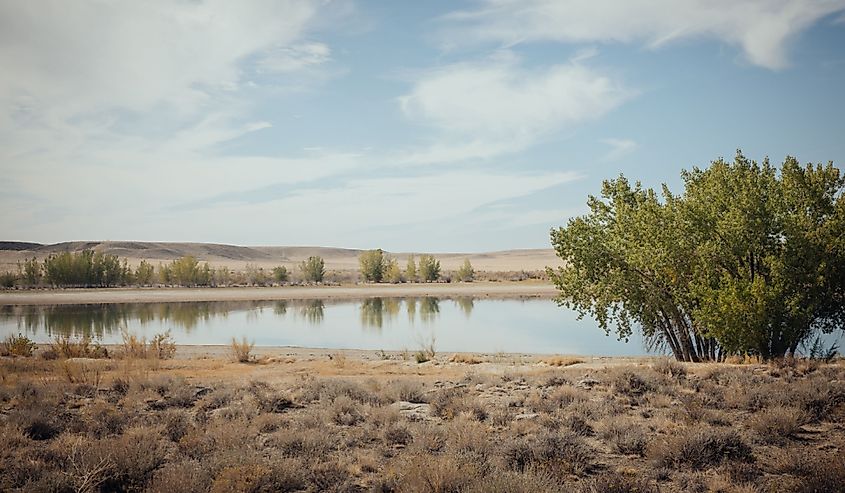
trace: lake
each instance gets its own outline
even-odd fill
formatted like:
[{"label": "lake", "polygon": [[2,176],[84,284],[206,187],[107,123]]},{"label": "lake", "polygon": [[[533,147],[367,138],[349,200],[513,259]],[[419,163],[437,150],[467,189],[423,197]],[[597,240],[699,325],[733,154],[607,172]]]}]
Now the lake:
[{"label": "lake", "polygon": [[640,336],[635,336],[627,343],[605,335],[591,319],[578,320],[574,312],[559,307],[550,299],[496,299],[463,297],[447,298],[420,297],[416,298],[372,298],[354,301],[344,300],[330,301],[316,300],[294,301],[216,302],[26,306],[0,306],[0,336],[22,333],[39,342],[48,342],[55,336],[89,336],[103,343],[120,342],[122,329],[148,337],[168,329],[179,344],[228,344],[233,337],[245,336],[260,346],[296,346],[300,347],[401,350],[415,350],[434,338],[436,350],[447,352],[517,352],[621,356],[646,354]]},{"label": "lake", "polygon": [[[641,335],[635,334],[627,343],[605,335],[590,317],[579,320],[575,312],[557,306],[553,300],[539,298],[503,299],[460,297],[438,297],[375,298],[359,300],[250,301],[113,304],[49,305],[40,306],[0,305],[0,338],[20,332],[39,342],[48,342],[55,336],[88,336],[105,344],[120,342],[122,329],[147,337],[168,330],[179,344],[228,344],[232,337],[246,337],[260,346],[286,346],[383,350],[416,350],[434,338],[436,350],[444,352],[494,352],[615,356],[647,355]],[[843,347],[842,333],[823,337],[826,347],[837,341]]]}]

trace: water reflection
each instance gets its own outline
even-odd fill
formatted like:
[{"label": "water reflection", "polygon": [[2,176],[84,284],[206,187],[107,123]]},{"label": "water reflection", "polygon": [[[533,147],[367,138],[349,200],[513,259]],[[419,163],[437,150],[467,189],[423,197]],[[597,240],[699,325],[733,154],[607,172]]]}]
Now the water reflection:
[{"label": "water reflection", "polygon": [[455,299],[455,302],[468,319],[471,315],[472,311],[474,307],[474,299],[471,297],[459,297]]},{"label": "water reflection", "polygon": [[36,335],[42,332],[50,338],[58,336],[102,338],[106,336],[118,333],[124,328],[134,325],[146,326],[151,325],[164,325],[176,327],[189,334],[199,326],[213,319],[225,319],[232,310],[251,310],[261,305],[256,302],[205,302],[203,303],[97,304],[30,306],[4,306],[0,313],[0,319],[5,327],[15,322],[18,331]]},{"label": "water reflection", "polygon": [[325,302],[322,300],[307,300],[300,303],[298,312],[301,318],[308,322],[309,324],[314,325],[320,324],[324,318]]},{"label": "water reflection", "polygon": [[429,297],[425,297],[420,299],[419,311],[420,319],[423,323],[433,323],[436,319],[440,312],[439,301],[437,298]]},{"label": "water reflection", "polygon": [[642,342],[632,337],[632,344],[621,343],[605,336],[592,320],[578,321],[576,313],[561,309],[549,300],[493,300],[464,297],[439,298],[427,297],[385,298],[356,300],[242,301],[140,304],[99,304],[43,306],[0,306],[0,337],[22,332],[38,342],[47,342],[55,336],[79,337],[88,336],[108,344],[118,342],[123,328],[146,338],[168,329],[179,344],[227,344],[232,338],[244,336],[260,345],[399,350],[414,350],[430,339],[436,340],[437,351],[478,351],[485,352],[514,351],[553,352],[573,354],[642,354]]},{"label": "water reflection", "polygon": [[[85,336],[99,339],[119,333],[122,329],[137,326],[159,326],[164,329],[177,328],[189,335],[200,326],[207,326],[212,321],[225,321],[229,314],[243,312],[247,322],[252,323],[263,319],[265,307],[276,318],[283,321],[289,317],[294,317],[312,326],[323,324],[327,302],[323,300],[288,301],[260,302],[256,301],[108,304],[22,306],[7,305],[0,307],[0,321],[5,331],[10,332],[13,326],[19,332],[35,335],[80,337]],[[408,321],[412,326],[417,320],[424,324],[430,324],[436,321],[440,313],[440,300],[432,297],[415,298],[371,298],[356,302],[361,327],[378,331],[397,320],[404,306]],[[462,297],[453,299],[455,303],[468,318],[474,306],[473,298]],[[332,305],[351,303],[334,301]]]},{"label": "water reflection", "polygon": [[397,317],[400,312],[402,300],[395,298],[373,298],[362,301],[359,308],[361,325],[366,328],[379,330],[383,328],[385,322],[389,323]]}]

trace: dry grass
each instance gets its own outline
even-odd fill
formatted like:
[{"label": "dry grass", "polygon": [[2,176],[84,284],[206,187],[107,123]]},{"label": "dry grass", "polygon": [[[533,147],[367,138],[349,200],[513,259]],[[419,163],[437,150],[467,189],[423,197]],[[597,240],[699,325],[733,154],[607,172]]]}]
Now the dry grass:
[{"label": "dry grass", "polygon": [[108,350],[97,343],[92,343],[89,337],[83,337],[78,339],[74,339],[64,336],[58,336],[53,339],[50,345],[41,355],[44,359],[49,359],[90,358],[109,358]]},{"label": "dry grass", "polygon": [[685,365],[683,375],[669,365],[598,368],[484,365],[469,368],[446,364],[420,366],[397,360],[360,360],[348,352],[343,367],[321,356],[291,364],[243,365],[221,361],[134,359],[115,361],[49,361],[38,358],[1,358],[0,372],[0,491],[266,491],[651,492],[714,491],[743,493],[777,491],[842,491],[845,484],[845,428],[845,366],[821,364],[811,371],[791,371],[801,366],[718,367]]},{"label": "dry grass", "polygon": [[565,367],[585,362],[584,360],[579,358],[573,357],[554,355],[556,356],[545,357],[540,359],[539,362],[544,363],[550,366],[555,367]]},{"label": "dry grass", "polygon": [[254,342],[249,342],[244,335],[240,341],[233,337],[230,345],[231,351],[235,361],[242,363],[250,362],[252,359],[251,353],[255,344]]},{"label": "dry grass", "polygon": [[9,335],[0,345],[0,356],[12,356],[31,357],[37,345],[27,337],[19,333],[17,336]]},{"label": "dry grass", "polygon": [[457,363],[468,364],[473,365],[483,363],[484,361],[478,357],[474,355],[466,353],[454,353],[449,359],[450,362]]}]

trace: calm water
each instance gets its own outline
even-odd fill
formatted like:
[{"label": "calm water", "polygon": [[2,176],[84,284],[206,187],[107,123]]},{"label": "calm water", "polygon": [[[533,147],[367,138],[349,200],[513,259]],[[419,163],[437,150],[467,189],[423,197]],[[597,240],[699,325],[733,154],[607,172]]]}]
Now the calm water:
[{"label": "calm water", "polygon": [[577,320],[575,313],[556,306],[553,301],[540,299],[506,300],[425,297],[421,298],[376,298],[354,301],[207,302],[189,303],[60,305],[46,306],[0,306],[0,337],[20,332],[39,342],[47,342],[56,335],[80,336],[87,335],[106,343],[119,342],[121,329],[147,336],[170,329],[178,344],[226,344],[234,337],[246,336],[260,345],[399,350],[414,350],[433,336],[438,351],[520,352],[598,355],[645,355],[641,339],[635,336],[627,343],[606,336],[591,319]]},{"label": "calm water", "polygon": [[[287,346],[399,350],[415,350],[434,336],[437,351],[521,352],[619,356],[646,354],[641,336],[636,335],[627,343],[605,335],[591,319],[578,320],[574,312],[558,307],[552,300],[536,299],[493,300],[489,299],[424,297],[420,298],[375,298],[351,301],[198,302],[186,303],[55,305],[47,306],[0,306],[0,338],[20,332],[39,342],[48,342],[56,335],[77,336],[87,335],[104,343],[119,342],[122,329],[147,337],[169,329],[179,344],[228,344],[232,337],[244,336],[262,346]],[[826,347],[837,341],[842,349],[844,340],[841,333],[823,338]]]}]

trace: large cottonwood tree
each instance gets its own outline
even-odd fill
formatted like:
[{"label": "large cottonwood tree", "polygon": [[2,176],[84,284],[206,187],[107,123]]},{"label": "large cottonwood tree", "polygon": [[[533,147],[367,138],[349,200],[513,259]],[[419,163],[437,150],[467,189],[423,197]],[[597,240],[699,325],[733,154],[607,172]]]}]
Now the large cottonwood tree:
[{"label": "large cottonwood tree", "polygon": [[759,165],[738,153],[734,161],[715,160],[709,168],[683,172],[685,192],[676,196],[664,185],[659,193],[621,177],[604,182],[601,196],[588,198],[590,212],[551,232],[552,243],[565,265],[547,272],[559,290],[558,303],[595,318],[607,333],[614,329],[620,338],[628,338],[638,326],[650,344],[668,348],[677,359],[686,361],[719,360],[729,353],[753,353],[767,359],[794,353],[801,343],[818,333],[843,328],[843,282],[845,278],[845,209],[841,198],[843,185],[841,173],[832,164],[800,166],[794,158],[788,157],[779,171],[766,161]]}]

